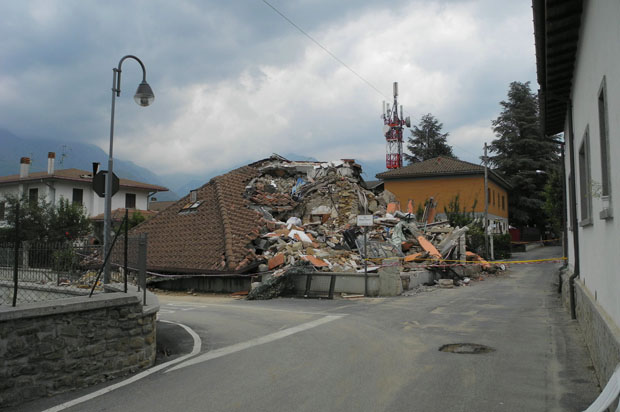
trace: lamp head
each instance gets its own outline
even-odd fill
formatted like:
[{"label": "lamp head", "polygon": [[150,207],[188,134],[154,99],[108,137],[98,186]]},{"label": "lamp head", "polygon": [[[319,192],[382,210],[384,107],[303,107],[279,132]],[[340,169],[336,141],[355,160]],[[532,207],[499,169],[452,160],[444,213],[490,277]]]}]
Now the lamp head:
[{"label": "lamp head", "polygon": [[134,97],[135,102],[139,105],[145,107],[150,105],[154,101],[155,97],[153,92],[149,84],[144,80],[143,80],[138,87]]}]

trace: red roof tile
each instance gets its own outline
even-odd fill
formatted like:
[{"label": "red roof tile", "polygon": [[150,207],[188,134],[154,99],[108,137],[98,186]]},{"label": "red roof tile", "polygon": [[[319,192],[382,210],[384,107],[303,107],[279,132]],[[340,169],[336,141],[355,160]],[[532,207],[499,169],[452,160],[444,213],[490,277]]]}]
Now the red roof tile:
[{"label": "red roof tile", "polygon": [[261,225],[261,215],[248,207],[250,201],[243,197],[245,187],[251,179],[259,175],[257,168],[245,166],[214,178],[197,190],[197,201],[202,202],[194,209],[186,209],[180,213],[183,207],[190,202],[189,195],[181,199],[174,205],[162,211],[148,221],[132,229],[133,234],[148,233],[148,246],[147,263],[150,270],[183,273],[205,273],[240,272],[256,258],[249,247],[250,243],[259,236]]},{"label": "red roof tile", "polygon": [[[484,174],[484,166],[478,165],[457,159],[444,157],[437,157],[420,162],[417,162],[400,168],[380,173],[376,175],[377,178],[385,180],[432,177],[437,176],[452,176],[459,175]],[[497,173],[489,169],[489,177],[509,190],[510,184]]]},{"label": "red roof tile", "polygon": [[[11,183],[17,183],[44,179],[74,181],[88,183],[92,183],[92,171],[88,171],[72,168],[70,169],[65,169],[57,170],[51,175],[46,172],[48,171],[29,173],[28,177],[20,178],[19,174],[0,177],[0,184]],[[151,191],[168,191],[168,188],[160,186],[122,178],[118,180],[121,187],[126,187],[144,189]]]}]

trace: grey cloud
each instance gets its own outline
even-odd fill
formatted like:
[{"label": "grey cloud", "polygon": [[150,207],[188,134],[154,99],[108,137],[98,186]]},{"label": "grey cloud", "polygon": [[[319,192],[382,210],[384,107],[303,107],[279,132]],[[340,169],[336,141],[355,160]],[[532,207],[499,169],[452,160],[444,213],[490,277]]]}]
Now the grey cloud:
[{"label": "grey cloud", "polygon": [[[231,115],[237,110],[251,117],[256,129],[270,130],[273,114],[268,109],[278,97],[278,89],[325,90],[324,96],[292,92],[281,96],[293,110],[284,107],[278,115],[291,120],[287,130],[278,130],[277,141],[289,151],[320,157],[329,141],[331,153],[348,150],[352,142],[357,145],[381,143],[379,112],[382,98],[329,57],[321,56],[312,67],[304,66],[308,54],[324,53],[261,1],[110,1],[104,2],[63,0],[42,2],[2,2],[0,10],[6,23],[0,27],[0,126],[19,135],[62,138],[96,142],[105,148],[108,135],[112,69],[124,54],[135,54],[144,60],[156,97],[155,105],[145,109],[135,106],[131,97],[141,77],[140,68],[130,61],[123,66],[123,91],[118,103],[116,134],[119,140],[118,154],[129,154],[123,147],[146,147],[148,140],[192,142],[208,139],[224,139],[211,124],[212,113],[196,114],[192,119],[203,134],[199,137],[170,134],[174,131],[185,134],[193,131],[169,126],[192,110],[186,93],[195,88],[205,87],[204,98],[222,98],[234,92],[237,98],[221,116],[221,124],[237,117]],[[506,58],[492,57],[499,51],[487,50],[480,54],[486,59],[479,68],[463,73],[468,56],[450,47],[414,59],[415,50],[395,50],[402,58],[430,73],[443,73],[459,84],[460,101],[449,102],[453,95],[440,96],[436,108],[419,98],[419,91],[409,87],[416,79],[398,78],[403,69],[387,62],[368,62],[370,71],[359,68],[363,57],[348,54],[364,37],[328,37],[362,18],[392,10],[395,24],[408,17],[406,12],[428,6],[429,2],[400,0],[396,2],[314,0],[268,0],[318,40],[331,39],[325,45],[388,94],[393,80],[401,82],[402,101],[414,118],[429,111],[435,112],[449,130],[493,115],[511,80],[533,80],[533,61],[520,66]],[[465,0],[442,2],[444,9],[473,5],[476,25],[485,32],[502,35],[502,28],[493,26],[513,15],[523,15],[524,6],[520,2],[487,0],[473,3]],[[287,70],[286,80],[316,83],[274,85],[268,72],[272,68]],[[253,83],[244,90],[247,97],[233,87],[246,74]],[[417,26],[401,34],[402,38],[421,35]],[[237,156],[250,161],[258,153],[248,150]],[[316,70],[306,76],[291,76],[293,70]],[[158,162],[156,157],[142,159],[142,165],[150,167]],[[280,147],[264,146],[260,155],[278,151]],[[253,93],[262,93],[267,101],[262,107]],[[314,138],[296,138],[307,132]],[[334,78],[349,78],[338,84]],[[512,67],[502,67],[508,61]],[[219,95],[209,94],[218,89]]]}]

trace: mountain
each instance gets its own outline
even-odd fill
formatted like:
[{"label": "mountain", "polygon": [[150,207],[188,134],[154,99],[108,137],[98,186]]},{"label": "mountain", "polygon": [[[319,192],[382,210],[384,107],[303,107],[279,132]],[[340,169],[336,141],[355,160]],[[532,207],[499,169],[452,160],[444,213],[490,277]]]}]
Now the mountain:
[{"label": "mountain", "polygon": [[[56,152],[55,169],[76,168],[91,171],[93,162],[99,162],[103,170],[107,169],[108,154],[100,148],[92,144],[87,143],[54,139],[31,137],[20,137],[5,129],[0,129],[0,176],[19,174],[19,158],[24,157],[31,157],[31,171],[45,171],[47,167],[47,160],[48,152]],[[155,184],[167,187],[171,191],[158,193],[154,196],[158,201],[175,200],[188,194],[190,190],[200,187],[214,177],[246,164],[239,164],[225,169],[213,171],[202,176],[192,174],[182,173],[159,175],[130,161],[114,158],[114,171],[117,176],[128,179]],[[362,177],[366,180],[376,180],[375,175],[386,170],[384,160],[375,161],[356,161],[364,168]],[[285,153],[281,156],[291,160],[306,161],[318,161],[314,157],[293,153]]]},{"label": "mountain", "polygon": [[368,161],[356,160],[356,162],[362,166],[362,176],[365,181],[369,181],[378,180],[375,176],[376,174],[381,173],[387,170],[386,166],[385,159],[378,160],[374,160]]},{"label": "mountain", "polygon": [[[99,162],[103,170],[107,169],[108,155],[100,148],[92,144],[72,141],[65,141],[54,139],[30,138],[19,137],[7,130],[0,128],[0,176],[19,174],[19,161],[21,157],[31,157],[31,171],[47,171],[47,164],[48,152],[56,152],[55,169],[61,169],[75,168],[91,171],[93,162]],[[158,175],[149,170],[130,161],[114,158],[114,172],[119,177],[168,187]],[[179,197],[174,191],[157,193],[158,200],[174,200]]]}]

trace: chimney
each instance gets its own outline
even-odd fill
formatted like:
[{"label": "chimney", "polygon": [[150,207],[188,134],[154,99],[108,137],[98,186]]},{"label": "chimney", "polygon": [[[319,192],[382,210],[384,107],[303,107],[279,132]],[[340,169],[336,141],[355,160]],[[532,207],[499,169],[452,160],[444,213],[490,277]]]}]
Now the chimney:
[{"label": "chimney", "polygon": [[100,163],[98,162],[93,162],[92,165],[93,174],[93,178],[96,176],[99,171]]},{"label": "chimney", "polygon": [[26,157],[22,157],[20,160],[20,178],[23,178],[28,177],[29,173],[30,164],[31,162],[30,158]]},{"label": "chimney", "polygon": [[48,152],[48,164],[47,171],[48,175],[53,175],[54,173],[54,169],[55,153],[53,152]]}]

